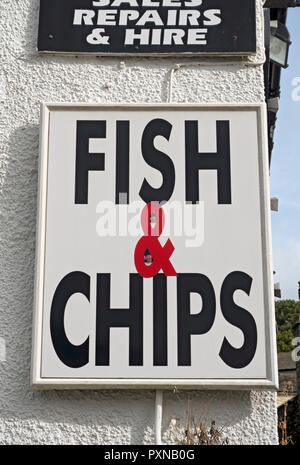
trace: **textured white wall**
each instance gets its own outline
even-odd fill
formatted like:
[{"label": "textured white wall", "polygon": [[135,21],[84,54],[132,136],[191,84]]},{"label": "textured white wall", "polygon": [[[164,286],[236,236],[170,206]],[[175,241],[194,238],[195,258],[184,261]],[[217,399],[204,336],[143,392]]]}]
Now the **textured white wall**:
[{"label": "textured white wall", "polygon": [[[0,0],[1,32],[0,105],[1,109],[0,134],[0,328],[1,347],[0,368],[0,443],[7,444],[15,443],[42,444],[47,443],[72,444],[76,443],[123,444],[151,443],[154,438],[153,428],[155,391],[56,391],[32,392],[29,385],[33,296],[33,289],[39,122],[39,102],[129,102],[165,102],[168,97],[170,70],[180,59],[64,57],[38,56],[36,50],[38,15],[38,0]],[[205,416],[208,421],[214,419],[219,426],[223,426],[231,444],[277,444],[276,412],[276,394],[269,392],[206,392],[165,393],[163,429],[164,441],[174,441],[171,424],[174,417],[183,424],[189,397],[195,415]],[[246,67],[239,64],[225,66],[221,64],[208,67],[189,66],[177,71],[173,78],[173,102],[264,102],[262,66]],[[258,0],[257,28],[259,49],[254,61],[259,62],[263,59],[262,10]]]}]

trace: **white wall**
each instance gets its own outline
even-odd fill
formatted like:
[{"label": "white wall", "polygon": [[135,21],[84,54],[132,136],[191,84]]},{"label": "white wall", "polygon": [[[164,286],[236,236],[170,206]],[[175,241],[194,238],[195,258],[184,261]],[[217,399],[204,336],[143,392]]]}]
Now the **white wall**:
[{"label": "white wall", "polygon": [[[149,443],[154,439],[153,425],[155,392],[151,391],[58,391],[32,392],[29,385],[33,292],[38,144],[39,140],[39,102],[152,102],[167,102],[171,67],[176,63],[185,61],[179,58],[87,58],[40,56],[36,53],[38,14],[38,0],[1,0],[0,8],[2,44],[0,76],[0,142],[0,335],[1,341],[0,364],[0,443],[66,443],[130,444]],[[184,423],[188,397],[195,415],[201,415],[225,428],[230,444],[277,444],[276,393],[267,392],[215,392],[165,393],[163,429],[165,441],[173,441],[171,420],[175,418]],[[193,66],[184,68],[174,73],[173,102],[264,102],[262,66],[245,67],[240,64],[226,66],[220,65],[205,67]],[[258,0],[258,55],[252,60],[259,62],[263,60],[262,10]]]}]

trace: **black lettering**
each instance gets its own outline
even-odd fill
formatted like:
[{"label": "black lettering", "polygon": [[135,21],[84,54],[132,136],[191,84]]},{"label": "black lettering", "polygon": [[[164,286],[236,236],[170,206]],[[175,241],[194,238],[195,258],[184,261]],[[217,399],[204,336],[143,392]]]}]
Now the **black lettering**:
[{"label": "black lettering", "polygon": [[252,315],[246,310],[240,307],[234,303],[233,295],[236,290],[241,290],[245,292],[249,295],[250,293],[252,282],[252,278],[246,273],[236,271],[229,274],[224,280],[221,291],[221,308],[223,315],[227,321],[241,330],[244,335],[244,342],[241,348],[234,348],[229,342],[225,336],[219,354],[222,360],[229,366],[233,368],[243,368],[251,362],[255,354],[257,345],[257,329],[255,321]]},{"label": "black lettering", "polygon": [[130,274],[130,302],[129,309],[110,309],[110,274],[97,274],[97,303],[96,326],[96,366],[105,366],[109,365],[110,332],[110,328],[129,328],[129,366],[135,366],[143,365],[143,278],[137,274]]},{"label": "black lettering", "polygon": [[[125,199],[127,204],[129,203],[129,152],[130,148],[129,135],[129,121],[117,121],[116,126],[116,189],[115,204],[125,204]],[[124,198],[120,198],[120,194],[126,195],[126,199]]]},{"label": "black lettering", "polygon": [[71,296],[76,293],[81,293],[90,301],[90,278],[86,273],[76,271],[68,274],[61,280],[57,287],[52,301],[50,317],[50,329],[52,341],[55,351],[61,361],[66,365],[73,368],[78,368],[83,366],[88,363],[89,357],[89,337],[80,345],[73,345],[67,338],[64,327],[64,319],[65,309],[68,301]]},{"label": "black lettering", "polygon": [[106,121],[77,121],[76,150],[76,163],[75,186],[75,204],[88,204],[88,175],[89,171],[103,171],[105,168],[104,153],[89,153],[89,138],[106,138]]},{"label": "black lettering", "polygon": [[217,153],[198,153],[198,121],[186,121],[185,126],[186,167],[186,201],[196,204],[199,200],[199,170],[217,170],[218,200],[218,204],[231,204],[231,179],[230,156],[230,142],[229,121],[217,121]]},{"label": "black lettering", "polygon": [[[213,286],[210,280],[204,274],[178,274],[177,282],[178,328],[178,366],[191,366],[191,335],[198,335],[207,333],[211,328],[214,322],[216,310],[216,300]],[[202,309],[196,314],[190,314],[190,293],[196,293],[202,296]]]},{"label": "black lettering", "polygon": [[167,121],[163,119],[154,119],[148,123],[144,130],[142,138],[142,154],[144,159],[148,165],[160,171],[164,180],[160,188],[153,188],[144,178],[139,194],[144,202],[148,203],[152,201],[157,201],[159,202],[168,201],[172,195],[174,189],[175,179],[175,169],[172,160],[164,153],[158,150],[154,146],[154,139],[158,136],[162,136],[166,139],[169,140],[172,129],[172,125]]},{"label": "black lettering", "polygon": [[168,362],[167,361],[168,354],[167,353],[167,288],[167,277],[163,274],[159,274],[154,277],[153,282],[153,354],[154,366],[166,366]]}]

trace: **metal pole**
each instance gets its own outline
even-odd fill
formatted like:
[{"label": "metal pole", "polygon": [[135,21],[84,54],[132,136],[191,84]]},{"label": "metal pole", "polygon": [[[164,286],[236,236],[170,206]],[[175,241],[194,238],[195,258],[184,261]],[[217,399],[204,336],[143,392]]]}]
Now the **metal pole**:
[{"label": "metal pole", "polygon": [[162,445],[162,436],[161,432],[162,428],[162,418],[163,398],[163,392],[160,390],[156,390],[155,407],[155,444],[158,445]]}]

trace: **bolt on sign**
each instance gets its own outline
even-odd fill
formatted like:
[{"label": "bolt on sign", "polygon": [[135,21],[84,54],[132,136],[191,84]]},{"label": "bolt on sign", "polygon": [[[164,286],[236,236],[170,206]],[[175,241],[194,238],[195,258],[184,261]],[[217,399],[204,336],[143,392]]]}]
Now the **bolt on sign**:
[{"label": "bolt on sign", "polygon": [[99,0],[40,0],[40,9],[38,47],[39,52],[75,53],[93,53],[99,55],[130,54],[134,55],[161,54],[194,54],[247,55],[256,53],[256,13],[255,0]]},{"label": "bolt on sign", "polygon": [[53,387],[147,387],[151,386],[212,387],[276,387],[275,337],[270,240],[270,210],[266,132],[266,110],[264,105],[92,105],[49,105],[42,106],[42,123],[36,285],[36,296],[33,371],[33,385]]}]

